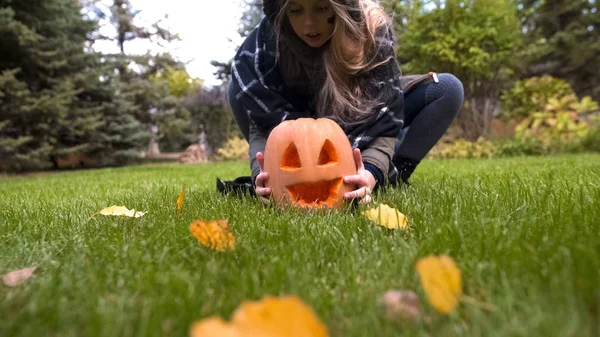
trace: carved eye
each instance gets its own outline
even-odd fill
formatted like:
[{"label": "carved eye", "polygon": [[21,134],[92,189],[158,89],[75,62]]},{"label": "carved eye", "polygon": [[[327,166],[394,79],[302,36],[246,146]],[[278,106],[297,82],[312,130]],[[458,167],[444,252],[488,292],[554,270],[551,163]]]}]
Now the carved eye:
[{"label": "carved eye", "polygon": [[337,152],[334,145],[333,144],[329,139],[326,139],[321,149],[317,165],[326,165],[336,163],[338,162],[338,157]]},{"label": "carved eye", "polygon": [[283,169],[294,169],[302,167],[298,152],[296,147],[294,143],[292,142],[287,148],[284,153],[280,166]]}]

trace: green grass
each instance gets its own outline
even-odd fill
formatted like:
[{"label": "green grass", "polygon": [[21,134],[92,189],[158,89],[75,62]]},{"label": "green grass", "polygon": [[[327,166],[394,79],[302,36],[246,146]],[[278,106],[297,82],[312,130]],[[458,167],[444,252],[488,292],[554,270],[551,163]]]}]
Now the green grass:
[{"label": "green grass", "polygon": [[[363,216],[348,211],[318,215],[265,208],[255,200],[220,197],[215,190],[214,177],[232,178],[247,173],[246,163],[221,163],[188,166],[160,165],[5,178],[0,180],[0,274],[25,267],[40,266],[40,273],[17,288],[0,287],[0,336],[185,336],[192,322],[215,314],[227,319],[243,299],[257,300],[266,295],[297,295],[314,310],[334,336],[600,336],[600,154],[556,157],[477,160],[426,161],[416,171],[411,188],[393,190],[375,198],[394,206],[410,218],[409,232],[390,231],[369,223]],[[450,316],[439,315],[428,305],[414,267],[418,258],[431,254],[449,254],[462,271],[464,293],[482,302],[493,304],[497,309],[492,312],[464,303]],[[414,325],[387,321],[377,300],[388,289],[411,289],[418,293],[428,322]],[[228,219],[238,240],[235,252],[216,253],[200,245],[187,228],[194,219]],[[108,205],[123,205],[150,213],[139,219],[89,216]],[[183,183],[188,187],[182,216],[174,215],[173,206]]]}]

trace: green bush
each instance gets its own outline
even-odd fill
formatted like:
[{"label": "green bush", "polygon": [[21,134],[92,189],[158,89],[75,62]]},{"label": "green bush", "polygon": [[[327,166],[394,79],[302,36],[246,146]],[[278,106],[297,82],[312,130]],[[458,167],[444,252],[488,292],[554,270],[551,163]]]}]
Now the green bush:
[{"label": "green bush", "polygon": [[551,98],[559,98],[575,94],[566,80],[559,79],[549,76],[542,77],[533,77],[516,82],[514,86],[509,90],[504,92],[501,97],[502,111],[500,117],[504,120],[520,120],[529,117],[536,112],[542,111]]},{"label": "green bush", "polygon": [[430,158],[446,159],[463,158],[491,158],[496,156],[497,149],[491,141],[480,137],[476,142],[471,142],[463,139],[459,139],[453,142],[454,143],[441,144],[435,147],[429,154]]},{"label": "green bush", "polygon": [[218,150],[217,154],[216,159],[220,161],[239,160],[248,159],[249,144],[246,140],[236,136],[234,136],[228,140],[223,147]]},{"label": "green bush", "polygon": [[534,138],[530,137],[521,137],[512,139],[495,142],[497,156],[502,157],[525,156],[534,156],[543,155],[548,153],[548,149],[545,148],[541,142]]},{"label": "green bush", "polygon": [[596,125],[595,127],[591,128],[586,136],[582,139],[581,144],[581,150],[589,152],[600,152],[600,125]]},{"label": "green bush", "polygon": [[591,122],[585,118],[584,112],[598,109],[598,103],[593,101],[588,95],[579,101],[574,94],[558,98],[550,98],[542,111],[535,112],[529,117],[522,120],[517,126],[515,130],[516,138],[531,137],[535,138],[549,148],[555,148],[558,152],[563,148],[568,149],[574,147],[578,147],[580,142],[586,137],[591,126]]},{"label": "green bush", "polygon": [[472,142],[461,139],[455,141],[451,143],[442,143],[435,146],[428,155],[429,158],[438,159],[459,159],[482,158],[508,157],[525,156],[538,156],[551,154],[568,153],[595,152],[600,152],[600,125],[596,125],[588,130],[585,135],[570,142],[561,141],[560,138],[552,138],[548,140],[541,140],[535,137],[527,136],[518,137],[506,140],[492,141],[481,138],[477,142]]}]

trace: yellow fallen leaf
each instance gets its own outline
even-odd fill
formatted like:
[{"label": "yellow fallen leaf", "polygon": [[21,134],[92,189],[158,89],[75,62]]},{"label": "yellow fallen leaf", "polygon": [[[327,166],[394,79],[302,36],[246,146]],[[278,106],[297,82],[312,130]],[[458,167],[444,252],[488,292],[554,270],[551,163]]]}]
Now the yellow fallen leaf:
[{"label": "yellow fallen leaf", "polygon": [[315,337],[324,337],[328,335],[325,327],[315,314],[310,307],[306,306],[300,299],[294,296],[290,296],[281,298],[267,296],[260,302],[244,302],[234,314],[232,320],[236,326],[240,327],[244,331],[254,331],[275,336],[302,337],[306,336]]},{"label": "yellow fallen leaf", "polygon": [[195,237],[205,246],[218,251],[233,250],[235,247],[236,240],[226,220],[205,221],[195,220],[190,226],[190,230],[194,237]]},{"label": "yellow fallen leaf", "polygon": [[27,280],[35,275],[40,269],[36,267],[34,268],[27,268],[11,272],[7,274],[2,277],[3,282],[6,286],[13,287],[17,286],[21,284]]},{"label": "yellow fallen leaf", "polygon": [[372,208],[362,212],[362,214],[372,221],[380,225],[389,229],[406,229],[408,226],[408,220],[404,214],[393,208],[385,204],[381,204],[376,207]]},{"label": "yellow fallen leaf", "polygon": [[419,273],[424,290],[431,305],[437,310],[442,313],[447,314],[451,313],[457,305],[462,294],[461,275],[460,271],[452,259],[447,256],[429,256],[419,260],[416,265],[417,272]]},{"label": "yellow fallen leaf", "polygon": [[148,213],[146,212],[141,212],[134,210],[130,210],[128,209],[124,206],[113,206],[105,208],[104,209],[94,214],[95,215],[99,214],[107,216],[121,216],[137,218],[141,217],[146,214]]},{"label": "yellow fallen leaf", "polygon": [[183,189],[179,192],[176,204],[176,212],[181,212],[184,203],[185,185],[181,188]]},{"label": "yellow fallen leaf", "polygon": [[192,326],[190,330],[190,337],[205,337],[209,336],[230,337],[241,337],[246,336],[240,332],[240,330],[224,321],[220,318],[216,317],[211,317],[195,323]]},{"label": "yellow fallen leaf", "polygon": [[242,303],[234,313],[229,324],[225,323],[219,318],[209,318],[194,324],[191,330],[191,337],[225,336],[235,337],[327,337],[328,333],[325,327],[312,310],[299,299],[293,296],[278,298],[267,296],[262,301]]}]

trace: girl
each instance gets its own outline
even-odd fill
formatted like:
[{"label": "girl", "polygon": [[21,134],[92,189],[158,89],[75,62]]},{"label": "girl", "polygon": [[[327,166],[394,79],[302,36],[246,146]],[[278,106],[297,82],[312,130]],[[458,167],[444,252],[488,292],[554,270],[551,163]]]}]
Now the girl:
[{"label": "girl", "polygon": [[[358,185],[356,190],[346,193],[345,198],[370,202],[370,191],[386,183],[394,185],[400,181],[406,183],[415,168],[448,128],[463,102],[463,88],[461,82],[450,74],[431,74],[408,77],[401,77],[394,50],[395,39],[390,19],[379,5],[370,0],[264,0],[263,7],[265,18],[246,39],[236,54],[232,68],[233,77],[228,89],[228,98],[235,119],[250,147],[249,151],[252,174],[250,182],[256,194],[264,199],[269,197],[271,190],[264,186],[269,174],[263,171],[263,153],[270,130],[283,121],[303,117],[326,117],[335,120],[342,128],[353,146],[357,175],[344,177],[344,182]],[[226,186],[218,188],[223,191]]]}]

